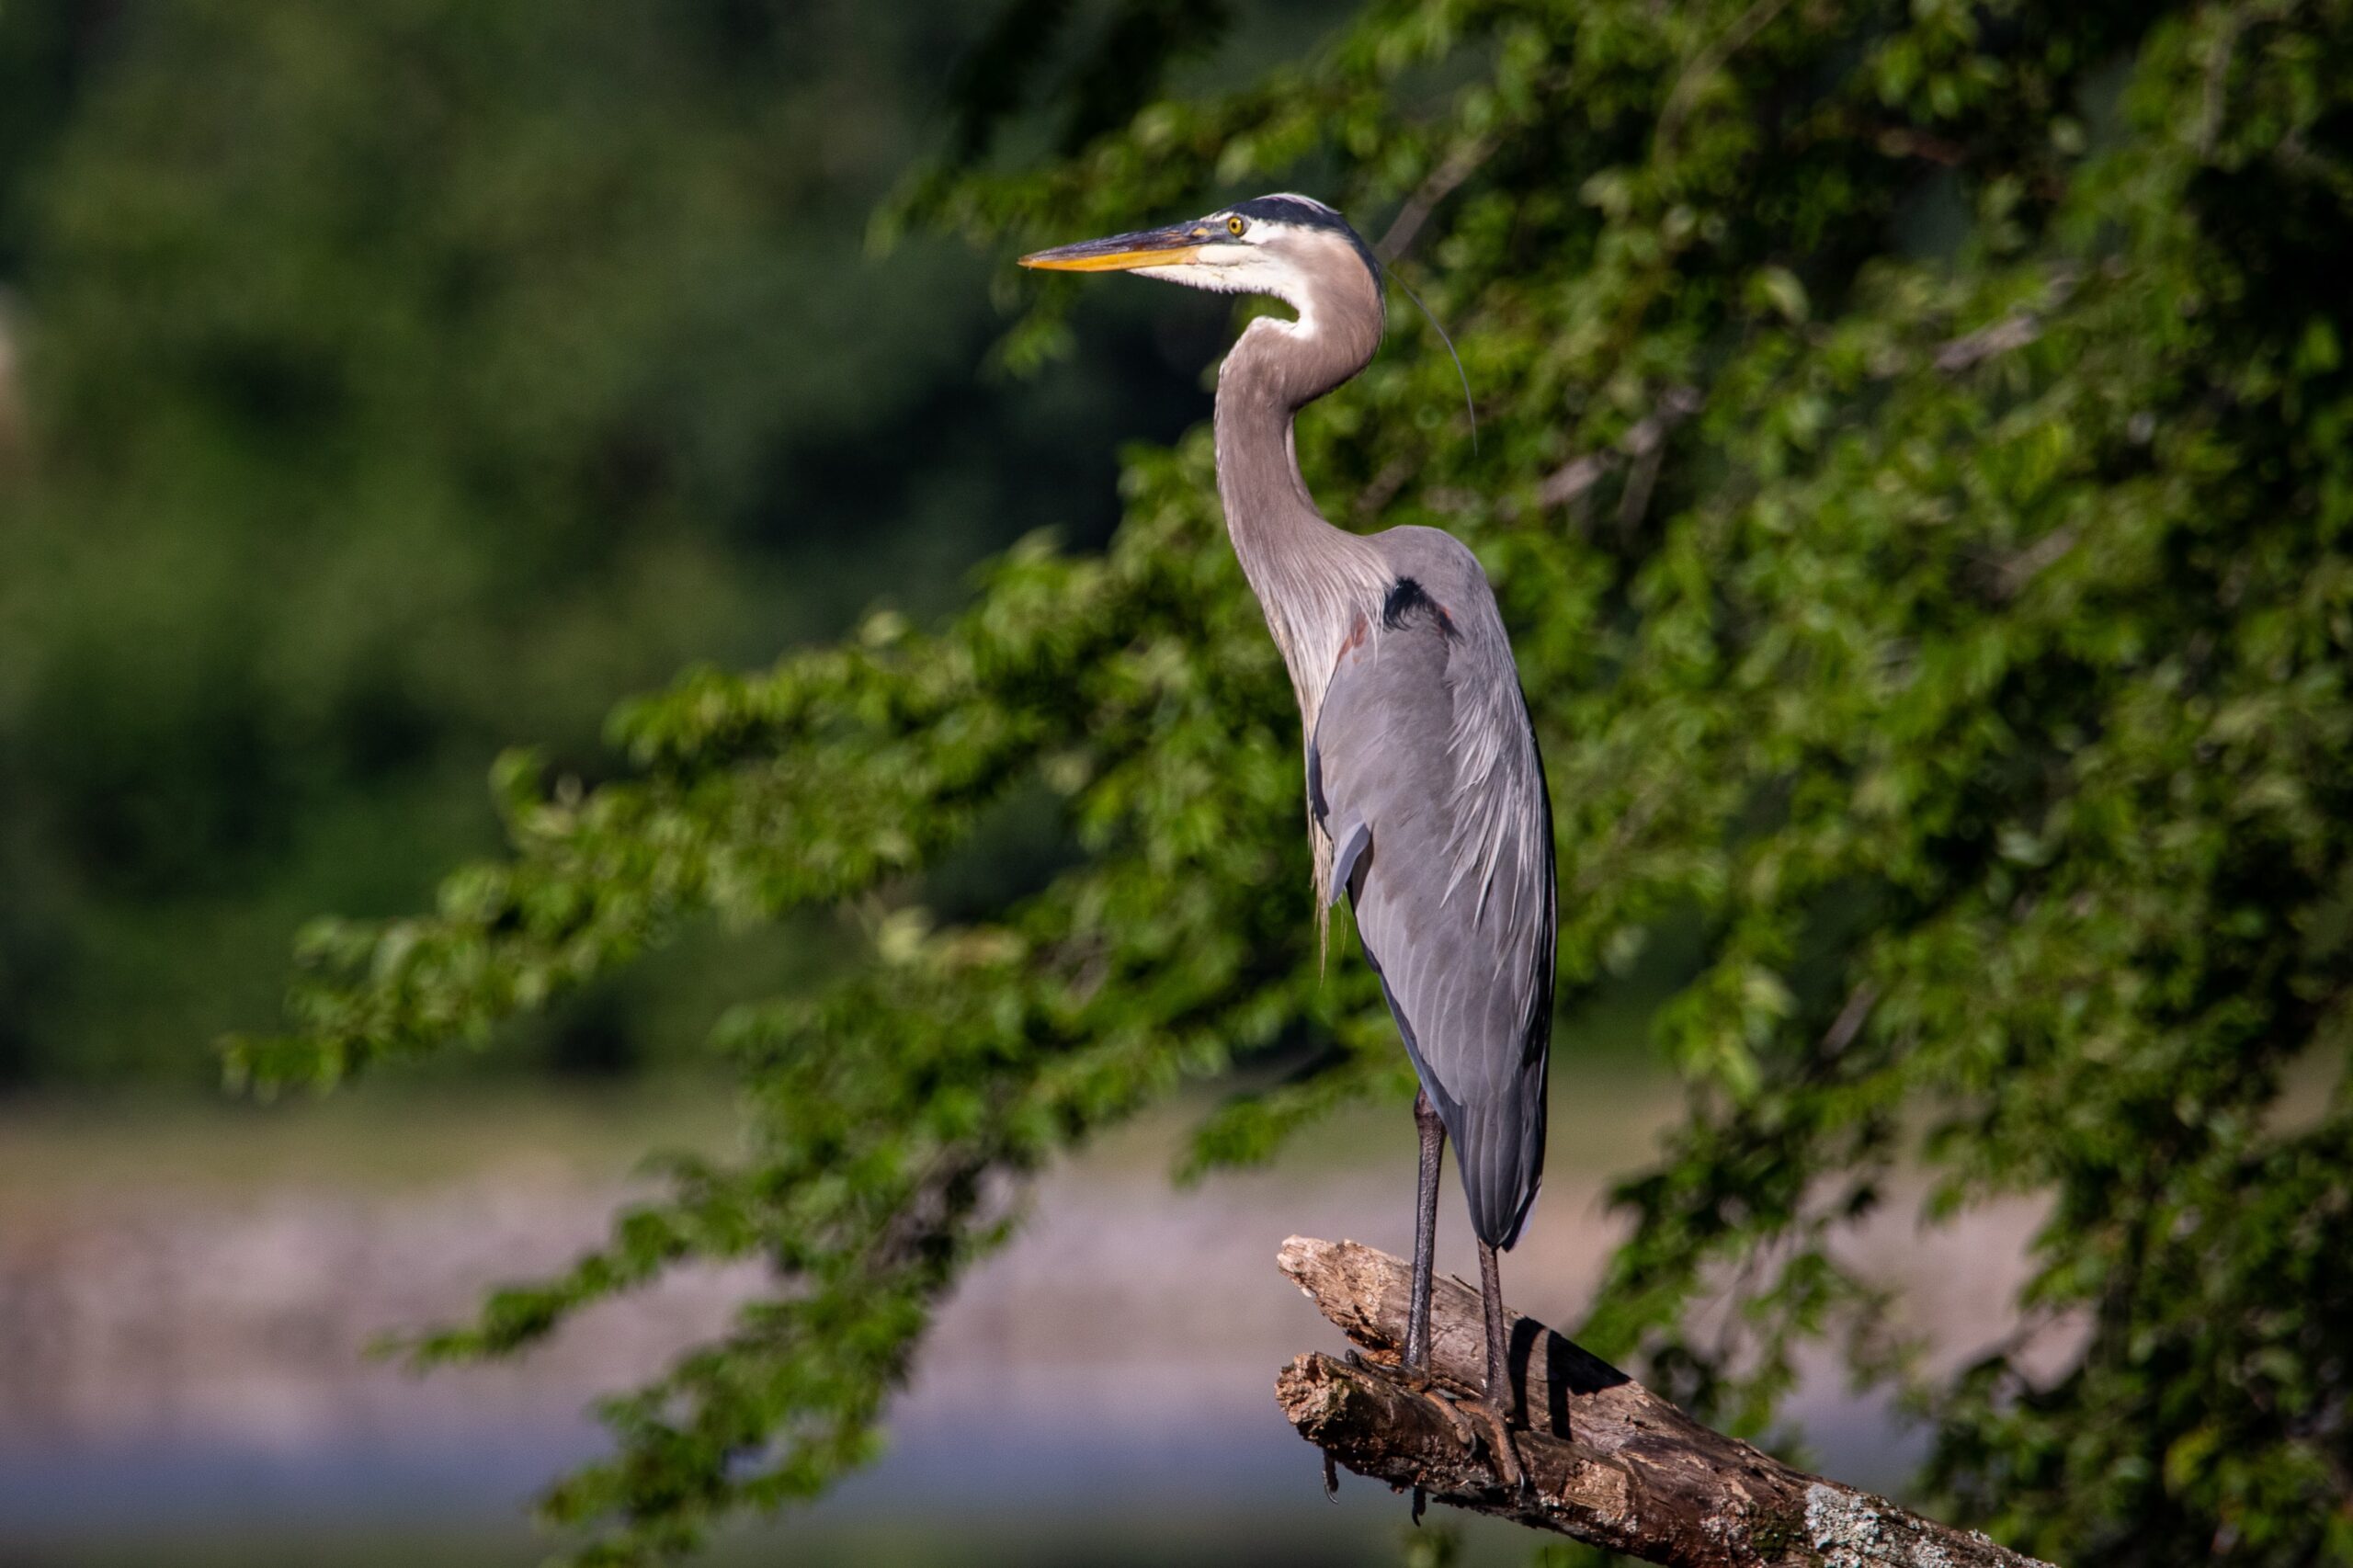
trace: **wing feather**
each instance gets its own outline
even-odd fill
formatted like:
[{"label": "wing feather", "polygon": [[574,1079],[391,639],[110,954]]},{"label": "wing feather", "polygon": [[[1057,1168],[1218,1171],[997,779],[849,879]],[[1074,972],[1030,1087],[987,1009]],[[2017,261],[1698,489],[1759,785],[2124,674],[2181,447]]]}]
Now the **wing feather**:
[{"label": "wing feather", "polygon": [[1345,851],[1327,892],[1350,891],[1361,937],[1422,1079],[1455,1140],[1474,1228],[1483,1240],[1506,1246],[1518,1236],[1541,1179],[1555,925],[1550,812],[1540,756],[1500,615],[1474,559],[1445,535],[1443,547],[1415,543],[1429,580],[1402,577],[1384,608],[1382,634],[1344,652],[1324,691],[1313,745],[1312,795],[1321,830]]}]

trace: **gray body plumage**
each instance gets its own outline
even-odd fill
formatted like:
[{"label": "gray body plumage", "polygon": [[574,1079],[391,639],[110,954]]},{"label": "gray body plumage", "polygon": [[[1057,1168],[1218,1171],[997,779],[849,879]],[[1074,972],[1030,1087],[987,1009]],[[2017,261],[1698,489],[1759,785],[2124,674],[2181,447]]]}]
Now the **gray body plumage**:
[{"label": "gray body plumage", "polygon": [[1252,321],[1220,372],[1216,420],[1219,485],[1234,546],[1288,665],[1303,719],[1318,892],[1327,905],[1344,892],[1418,1075],[1454,1141],[1473,1229],[1483,1242],[1507,1248],[1518,1237],[1541,1181],[1556,923],[1550,811],[1538,748],[1493,590],[1473,554],[1449,533],[1410,526],[1364,537],[1333,527],[1318,512],[1298,467],[1291,426],[1297,410],[1358,373],[1378,347],[1383,318],[1379,282],[1355,243],[1299,249],[1292,257],[1294,322]]},{"label": "gray body plumage", "polygon": [[[1286,663],[1302,718],[1319,909],[1345,894],[1425,1090],[1453,1141],[1484,1267],[1518,1238],[1541,1179],[1554,944],[1552,833],[1542,770],[1509,644],[1488,581],[1470,551],[1443,531],[1414,527],[1363,537],[1332,526],[1318,512],[1299,469],[1292,434],[1296,412],[1359,372],[1378,347],[1385,317],[1378,263],[1336,212],[1306,198],[1284,195],[1249,200],[1194,222],[1035,253],[1024,264],[1077,271],[1124,270],[1209,290],[1275,295],[1295,309],[1295,321],[1264,316],[1249,323],[1220,371],[1215,419],[1218,484],[1234,549]],[[1417,1301],[1427,1302],[1427,1246],[1417,1246]]]},{"label": "gray body plumage", "polygon": [[1327,685],[1307,756],[1312,812],[1335,849],[1326,897],[1349,896],[1365,956],[1374,968],[1417,1073],[1454,1142],[1472,1226],[1480,1240],[1508,1248],[1518,1237],[1541,1182],[1554,942],[1552,834],[1540,764],[1491,590],[1476,562],[1460,542],[1436,529],[1397,528],[1373,538],[1397,577],[1380,611],[1380,633],[1346,647]]}]

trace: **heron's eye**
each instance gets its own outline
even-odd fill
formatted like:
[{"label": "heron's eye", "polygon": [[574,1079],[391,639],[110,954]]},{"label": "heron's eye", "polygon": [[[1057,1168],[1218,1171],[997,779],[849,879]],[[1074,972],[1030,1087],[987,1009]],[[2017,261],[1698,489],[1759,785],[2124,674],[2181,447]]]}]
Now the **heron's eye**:
[{"label": "heron's eye", "polygon": [[1237,215],[1229,217],[1226,223],[1230,234],[1236,237],[1243,235],[1248,226],[1245,219]]}]

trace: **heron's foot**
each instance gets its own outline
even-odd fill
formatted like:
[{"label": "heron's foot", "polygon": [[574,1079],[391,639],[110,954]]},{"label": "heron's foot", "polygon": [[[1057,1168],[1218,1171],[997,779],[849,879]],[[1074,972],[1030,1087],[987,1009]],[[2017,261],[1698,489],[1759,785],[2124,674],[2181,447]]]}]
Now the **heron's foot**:
[{"label": "heron's foot", "polygon": [[1482,1440],[1480,1429],[1464,1411],[1463,1406],[1466,1402],[1463,1397],[1433,1383],[1431,1387],[1417,1391],[1425,1393],[1449,1419],[1457,1438],[1465,1448],[1475,1451]]},{"label": "heron's foot", "polygon": [[1468,1403],[1467,1409],[1475,1412],[1480,1422],[1486,1429],[1486,1436],[1499,1481],[1505,1489],[1517,1493],[1525,1501],[1532,1496],[1533,1489],[1510,1425],[1500,1407],[1492,1402],[1482,1400]]},{"label": "heron's foot", "polygon": [[[1430,1398],[1448,1417],[1454,1428],[1458,1438],[1467,1448],[1476,1449],[1477,1431],[1458,1408],[1455,1396],[1441,1387],[1426,1368],[1406,1364],[1397,1369],[1396,1378],[1415,1393]],[[1420,1526],[1427,1511],[1427,1494],[1424,1487],[1416,1485],[1412,1488],[1410,1521],[1415,1528]]]}]

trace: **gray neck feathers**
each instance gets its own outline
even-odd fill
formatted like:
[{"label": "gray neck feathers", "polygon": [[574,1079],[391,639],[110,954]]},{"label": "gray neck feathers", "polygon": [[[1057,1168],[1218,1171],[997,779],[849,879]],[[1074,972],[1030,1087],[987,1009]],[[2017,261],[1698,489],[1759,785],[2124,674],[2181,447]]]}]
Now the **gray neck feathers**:
[{"label": "gray neck feathers", "polygon": [[1379,290],[1351,256],[1345,265],[1319,270],[1312,289],[1290,301],[1300,312],[1296,323],[1261,317],[1249,324],[1220,370],[1214,426],[1219,491],[1236,552],[1290,675],[1307,735],[1313,736],[1322,697],[1342,647],[1360,626],[1376,635],[1390,574],[1371,541],[1332,526],[1320,515],[1299,469],[1291,428],[1296,411],[1346,381],[1368,364],[1379,344],[1382,317]]}]

